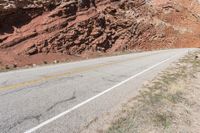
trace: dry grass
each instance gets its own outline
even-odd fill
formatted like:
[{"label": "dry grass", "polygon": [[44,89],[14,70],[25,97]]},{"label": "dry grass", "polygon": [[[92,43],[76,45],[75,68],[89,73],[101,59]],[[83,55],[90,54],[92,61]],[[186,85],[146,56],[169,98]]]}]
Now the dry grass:
[{"label": "dry grass", "polygon": [[195,56],[200,54],[200,51],[196,51],[198,52],[191,53],[186,56],[173,66],[159,75],[158,77],[146,85],[144,87],[140,93],[137,97],[130,100],[124,107],[122,111],[117,118],[110,127],[107,132],[110,133],[128,133],[159,132],[193,132],[197,131],[200,127],[197,123],[200,123],[200,119],[196,119],[198,117],[198,110],[200,107],[200,103],[199,99],[200,93],[200,73],[200,57],[196,60]]}]

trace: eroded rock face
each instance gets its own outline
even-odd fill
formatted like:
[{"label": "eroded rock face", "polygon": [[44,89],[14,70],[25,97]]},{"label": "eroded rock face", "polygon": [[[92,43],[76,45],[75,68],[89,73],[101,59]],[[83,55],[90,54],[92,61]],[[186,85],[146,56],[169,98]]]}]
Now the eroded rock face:
[{"label": "eroded rock face", "polygon": [[24,25],[28,23],[34,18],[40,15],[42,15],[43,12],[47,11],[52,10],[61,3],[61,0],[21,0],[2,0],[0,4],[0,34],[8,33],[12,33],[14,30],[13,26],[19,28]]},{"label": "eroded rock face", "polygon": [[[177,29],[184,33],[187,29],[181,29],[181,27],[170,24],[169,18],[173,18],[173,16],[180,15],[180,18],[183,18],[181,12],[186,11],[184,7],[180,7],[175,4],[171,3],[161,6],[157,9],[146,3],[146,0],[65,0],[42,0],[44,1],[36,0],[15,0],[7,2],[5,1],[0,3],[0,59],[2,62],[10,60],[18,62],[18,57],[21,61],[25,59],[29,62],[28,58],[22,58],[28,56],[30,57],[40,55],[45,59],[46,55],[56,54],[65,56],[67,55],[71,56],[76,55],[82,56],[83,55],[88,55],[96,53],[111,53],[117,51],[140,49],[146,50],[167,47],[173,47],[173,39],[172,35],[177,35]],[[198,17],[198,13],[192,16]],[[8,58],[2,58],[8,55]],[[160,40],[159,44],[156,43]],[[160,43],[162,41],[164,45]],[[182,21],[181,19],[177,21]]]},{"label": "eroded rock face", "polygon": [[[90,9],[90,6],[86,6],[89,10],[84,11],[82,15],[78,14],[80,9],[85,8],[79,5],[88,4],[94,6],[94,1],[88,0],[82,0],[81,3],[74,0],[64,2],[59,6],[55,9],[49,12],[44,18],[52,21],[49,23],[58,21],[58,18],[63,20],[62,22],[58,23],[52,25],[47,22],[38,23],[38,25],[44,26],[48,27],[46,29],[39,31],[35,30],[28,34],[11,39],[7,38],[4,42],[3,40],[0,46],[1,48],[5,48],[20,44],[21,44],[35,38],[35,42],[29,45],[35,46],[31,48],[38,52],[28,52],[33,50],[31,49],[24,49],[21,54],[28,53],[35,54],[40,52],[51,53],[51,52],[55,53],[59,52],[71,55],[78,54],[87,51],[104,51],[111,50],[114,44],[120,42],[116,40],[118,40],[127,42],[131,43],[130,40],[135,43],[138,41],[139,37],[142,33],[147,31],[148,28],[153,27],[150,25],[146,26],[144,22],[137,23],[135,14],[132,14],[129,18],[125,15],[127,11],[136,8],[143,6],[146,2],[144,0],[132,1],[121,1],[117,0],[113,1],[111,0],[111,3],[108,1],[107,7],[98,12],[94,8]],[[37,4],[33,2],[27,1],[30,4],[20,4],[15,7],[26,7],[25,5],[33,4],[35,6],[26,6],[30,11],[29,7],[33,7],[34,11],[32,15],[29,11],[30,19],[30,20],[43,12],[45,3]],[[51,35],[46,38],[37,39],[41,34],[52,33],[59,30],[59,32]],[[120,48],[113,49],[114,51],[120,49],[124,49],[121,45]],[[83,16],[82,20],[76,22],[76,20],[82,17]],[[37,12],[34,8],[38,8],[38,14],[33,14]],[[116,3],[115,6],[111,6],[112,2]],[[10,19],[8,18],[2,22],[8,21]],[[128,36],[131,38],[127,38],[121,36]],[[101,3],[97,1],[95,5]],[[85,16],[88,14],[93,14],[90,16]],[[19,14],[15,14],[16,16],[20,16]],[[12,19],[16,19],[16,18],[12,16]],[[29,17],[22,17],[28,19]],[[23,15],[26,13],[22,13]],[[2,27],[6,27],[5,25]],[[142,30],[145,29],[146,31]]]},{"label": "eroded rock face", "polygon": [[[127,45],[132,46],[137,42],[139,38],[144,32],[148,32],[148,29],[153,27],[150,25],[148,25],[143,22],[139,23],[137,23],[136,18],[135,19],[132,15],[132,18],[126,18],[123,11],[117,11],[116,9],[109,6],[101,13],[98,13],[94,16],[90,18],[80,22],[74,24],[69,27],[63,28],[61,32],[58,34],[52,37],[48,40],[47,41],[42,43],[42,47],[38,50],[44,52],[44,46],[47,53],[48,52],[60,52],[72,55],[77,54],[81,54],[82,52],[89,51],[95,52],[96,51],[100,51],[104,52],[108,50],[115,50],[113,51],[124,49],[125,45]],[[124,45],[119,48],[113,48],[114,45],[118,45],[116,40],[122,40],[130,44],[122,44]],[[44,43],[46,43],[46,47]]]},{"label": "eroded rock face", "polygon": [[[22,1],[18,3],[9,1],[15,6],[4,6],[3,11],[8,11],[3,13],[0,22],[1,29],[0,32],[0,49],[5,50],[14,49],[15,53],[14,54],[21,57],[26,56],[31,56],[39,54],[48,54],[55,53],[66,55],[79,55],[100,52],[112,52],[133,49],[137,45],[148,40],[151,36],[155,34],[155,30],[153,30],[153,26],[145,21],[138,21],[138,18],[146,16],[148,9],[145,4],[145,0],[107,0],[103,1],[97,0],[78,0],[54,1],[51,0],[41,2],[37,1],[22,0]],[[18,11],[14,13],[10,13],[15,10]],[[51,1],[51,4],[48,3]]]}]

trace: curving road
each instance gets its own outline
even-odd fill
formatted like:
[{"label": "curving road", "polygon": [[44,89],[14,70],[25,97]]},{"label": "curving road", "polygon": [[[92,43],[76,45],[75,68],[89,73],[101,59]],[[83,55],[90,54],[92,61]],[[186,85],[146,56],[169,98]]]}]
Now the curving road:
[{"label": "curving road", "polygon": [[[60,64],[6,72],[0,73],[0,133],[20,133],[25,132],[29,133],[34,132],[48,133],[52,132],[59,133],[77,133],[86,129],[91,122],[98,118],[102,118],[105,114],[112,113],[113,110],[118,108],[130,98],[135,96],[143,83],[147,80],[149,80],[156,76],[157,73],[164,69],[172,63],[189,52],[196,49],[174,49],[172,50],[166,50],[131,54],[102,58],[100,58],[76,62]],[[99,125],[98,129],[101,129],[101,125]]]}]

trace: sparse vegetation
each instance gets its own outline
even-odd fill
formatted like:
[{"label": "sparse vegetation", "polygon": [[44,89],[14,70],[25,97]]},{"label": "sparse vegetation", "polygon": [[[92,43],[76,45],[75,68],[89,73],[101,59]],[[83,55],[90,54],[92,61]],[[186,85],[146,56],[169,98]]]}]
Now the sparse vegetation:
[{"label": "sparse vegetation", "polygon": [[[198,75],[200,77],[198,72],[200,72],[200,59],[199,55],[200,51],[196,51],[198,52],[190,53],[173,66],[161,74],[155,79],[146,85],[144,87],[141,91],[139,96],[129,101],[124,107],[122,111],[119,116],[124,116],[116,119],[110,127],[107,132],[110,133],[116,133],[151,132],[175,132],[188,131],[193,132],[190,127],[200,128],[196,126],[194,121],[199,121],[195,118],[199,116],[193,116],[194,114],[196,115],[195,111],[198,110],[199,103],[197,101],[199,95],[194,96],[196,93],[200,95],[200,84],[196,85],[200,79],[197,79]],[[195,87],[193,82],[196,82]]]}]

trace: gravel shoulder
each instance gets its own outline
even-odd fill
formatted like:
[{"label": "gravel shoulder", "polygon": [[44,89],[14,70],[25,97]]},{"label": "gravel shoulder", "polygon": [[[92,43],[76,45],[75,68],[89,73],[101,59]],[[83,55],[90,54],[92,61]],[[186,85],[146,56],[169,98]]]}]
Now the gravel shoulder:
[{"label": "gravel shoulder", "polygon": [[109,127],[105,132],[110,133],[120,133],[127,132],[125,133],[150,132],[158,133],[163,132],[192,132],[194,133],[200,131],[200,116],[199,112],[200,108],[200,55],[200,50],[190,53],[171,66],[166,70],[161,73],[154,79],[145,84],[141,90],[138,96],[131,99],[125,104],[120,112],[116,114],[115,118],[112,123]]}]

